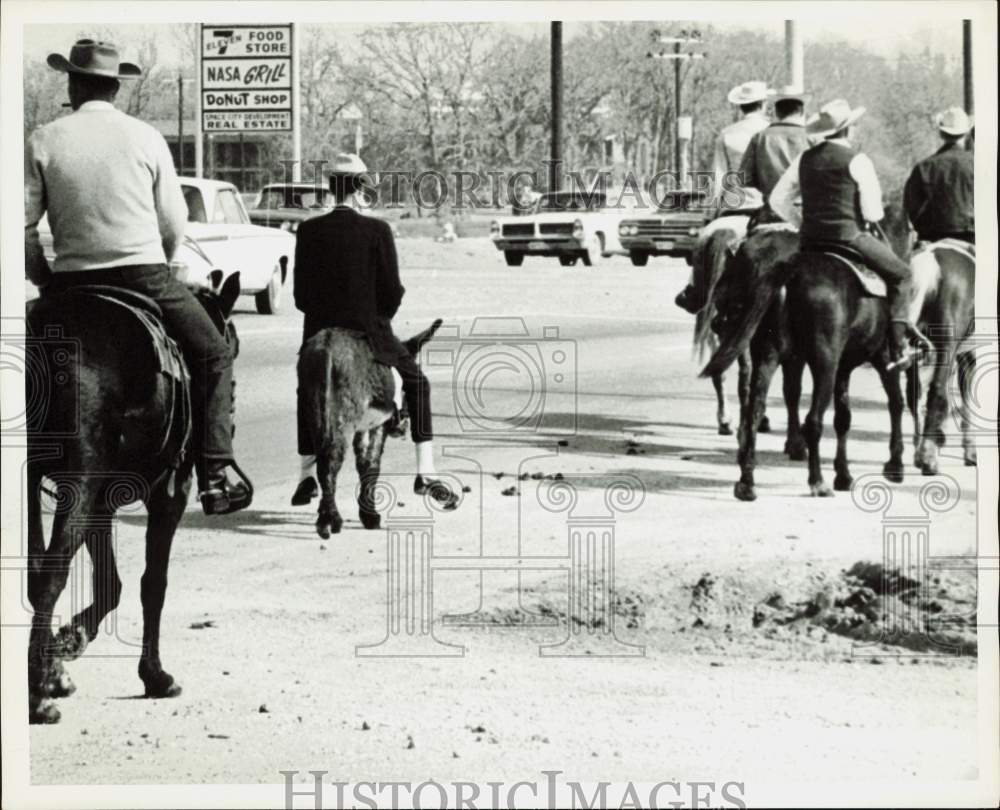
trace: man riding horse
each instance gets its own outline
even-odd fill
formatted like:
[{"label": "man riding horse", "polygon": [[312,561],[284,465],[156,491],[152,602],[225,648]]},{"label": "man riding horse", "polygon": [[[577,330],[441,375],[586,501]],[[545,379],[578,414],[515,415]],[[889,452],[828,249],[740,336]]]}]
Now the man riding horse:
[{"label": "man riding horse", "polygon": [[[329,186],[337,204],[330,213],[303,222],[297,231],[294,294],[295,306],[304,313],[303,345],[324,328],[337,327],[354,330],[365,336],[378,362],[394,367],[400,373],[416,455],[415,494],[428,494],[449,509],[459,500],[446,483],[436,478],[434,466],[429,382],[408,350],[393,333],[391,323],[405,293],[399,278],[396,249],[389,224],[359,212],[366,194],[374,189],[373,181],[359,155],[342,153],[335,159]],[[307,403],[303,402],[303,382],[300,378],[298,402],[298,445],[301,467],[300,481],[293,495],[292,505],[304,505],[319,494],[316,472],[316,451],[309,427]]]},{"label": "man riding horse", "polygon": [[[120,60],[118,50],[111,44],[82,38],[73,47],[68,58],[52,53],[47,60],[50,67],[67,75],[71,114],[37,129],[28,140],[25,169],[25,274],[47,297],[84,285],[106,285],[125,288],[153,299],[160,308],[167,331],[178,342],[191,374],[196,465],[202,508],[207,515],[229,513],[249,506],[252,495],[246,484],[229,482],[226,470],[233,462],[231,412],[233,360],[232,351],[192,292],[172,275],[168,265],[183,237],[187,208],[166,142],[154,128],[115,109],[114,102],[122,80],[141,76],[140,67]],[[47,211],[56,259],[50,268],[40,245],[37,225]]]},{"label": "man riding horse", "polygon": [[972,127],[971,119],[961,108],[953,107],[937,116],[937,125],[943,144],[935,154],[917,163],[907,180],[904,190],[904,204],[908,218],[915,228],[919,241],[929,243],[951,238],[975,245],[974,154],[962,146]]},{"label": "man riding horse", "polygon": [[[910,339],[929,349],[927,340],[912,323],[909,312],[911,277],[910,266],[897,256],[889,245],[872,235],[868,229],[876,226],[884,217],[880,184],[871,160],[852,146],[855,122],[864,114],[865,108],[852,109],[845,100],[839,99],[827,104],[807,126],[807,132],[822,141],[801,154],[778,181],[770,195],[770,205],[779,216],[799,227],[803,248],[831,248],[852,251],[886,282],[891,325],[889,337],[892,366],[903,367],[914,358],[908,344]],[[801,210],[796,204],[801,197]]]}]

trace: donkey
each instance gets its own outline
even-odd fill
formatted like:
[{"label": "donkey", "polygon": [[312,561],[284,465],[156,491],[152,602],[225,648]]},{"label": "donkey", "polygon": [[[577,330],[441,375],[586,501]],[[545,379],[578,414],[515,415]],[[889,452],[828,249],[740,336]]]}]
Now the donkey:
[{"label": "donkey", "polygon": [[[834,494],[823,478],[819,450],[825,411],[833,400],[837,441],[834,490],[849,490],[853,482],[849,469],[846,444],[851,418],[848,395],[851,372],[863,363],[870,362],[878,374],[887,395],[890,420],[890,457],[883,468],[883,476],[896,484],[903,480],[901,421],[903,402],[899,369],[890,369],[887,342],[889,316],[885,298],[868,295],[856,276],[845,264],[845,259],[826,252],[810,251],[795,253],[788,260],[771,265],[774,269],[758,280],[751,305],[735,331],[714,356],[702,374],[711,373],[719,364],[731,362],[733,357],[762,330],[787,328],[788,350],[809,366],[813,379],[812,403],[802,428],[808,450],[810,494],[825,498]],[[740,451],[741,477],[734,490],[740,500],[755,500],[754,455]],[[889,237],[898,256],[909,257],[909,231],[897,212],[893,217],[887,208],[886,223],[890,230]],[[756,409],[766,392],[766,385],[751,383],[749,408]],[[785,291],[782,317],[779,304],[782,287]],[[786,235],[797,242],[797,234]]]},{"label": "donkey", "polygon": [[976,364],[975,348],[962,344],[974,331],[975,257],[973,246],[953,240],[941,240],[914,254],[911,264],[916,294],[911,312],[913,319],[934,346],[933,372],[927,395],[925,420],[921,426],[920,414],[921,384],[919,369],[914,365],[907,369],[907,403],[914,422],[915,465],[926,475],[938,474],[938,449],[945,444],[943,425],[949,411],[947,387],[957,365],[958,383],[962,405],[958,413],[962,436],[964,461],[967,466],[976,466],[976,451],[970,435],[970,403]]},{"label": "donkey", "polygon": [[[141,500],[147,509],[146,566],[141,582],[144,628],[138,673],[149,699],[179,696],[182,688],[162,666],[159,651],[160,621],[165,595],[171,543],[187,504],[192,469],[190,404],[186,369],[171,341],[160,343],[143,324],[156,317],[156,305],[141,296],[107,288],[79,289],[39,299],[28,313],[29,332],[26,402],[30,403],[27,429],[28,593],[33,612],[28,654],[30,723],[57,723],[61,715],[52,698],[69,696],[75,689],[60,661],[78,658],[96,637],[102,621],[119,603],[121,587],[114,556],[113,523],[117,509]],[[53,610],[67,583],[71,560],[84,544],[93,562],[93,603],[78,613],[54,635],[52,629]],[[222,271],[213,271],[214,290],[197,293],[201,302],[236,354],[239,340],[229,316],[240,292],[239,273],[232,274],[221,287]],[[43,488],[56,497],[50,543],[45,544],[41,498]],[[139,316],[109,298],[122,299],[146,311]]]},{"label": "donkey", "polygon": [[[299,356],[298,376],[306,405],[313,444],[317,453],[317,469],[321,491],[316,530],[320,537],[326,539],[342,530],[343,521],[335,502],[336,479],[345,459],[348,442],[353,442],[356,465],[360,480],[358,501],[360,522],[367,529],[378,529],[382,523],[374,499],[387,432],[386,424],[394,415],[393,397],[395,382],[390,368],[376,361],[364,334],[341,328],[326,328],[305,342]],[[418,358],[420,348],[432,338],[442,323],[438,318],[429,328],[403,342],[410,354]]]}]

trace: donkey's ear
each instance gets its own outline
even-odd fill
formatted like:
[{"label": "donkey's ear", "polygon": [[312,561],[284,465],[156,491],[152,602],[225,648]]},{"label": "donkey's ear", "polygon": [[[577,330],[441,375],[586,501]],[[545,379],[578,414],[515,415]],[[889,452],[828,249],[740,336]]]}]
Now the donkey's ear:
[{"label": "donkey's ear", "polygon": [[241,289],[240,282],[240,273],[237,271],[226,278],[219,293],[219,305],[226,318],[228,318],[240,294]]}]

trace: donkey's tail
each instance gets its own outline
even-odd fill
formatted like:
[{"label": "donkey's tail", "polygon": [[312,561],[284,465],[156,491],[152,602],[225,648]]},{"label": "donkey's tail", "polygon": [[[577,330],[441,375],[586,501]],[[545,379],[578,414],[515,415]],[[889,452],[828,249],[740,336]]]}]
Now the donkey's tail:
[{"label": "donkey's tail", "polygon": [[762,275],[751,288],[753,297],[738,325],[722,341],[701,373],[700,377],[709,377],[723,372],[745,351],[781,288],[791,279],[797,268],[796,262],[792,259],[780,263]]},{"label": "donkey's tail", "polygon": [[327,335],[323,334],[308,341],[301,351],[298,363],[298,379],[302,389],[300,406],[307,409],[305,419],[310,429],[314,449],[317,454],[325,452],[332,440],[331,408],[335,383],[334,357]]}]

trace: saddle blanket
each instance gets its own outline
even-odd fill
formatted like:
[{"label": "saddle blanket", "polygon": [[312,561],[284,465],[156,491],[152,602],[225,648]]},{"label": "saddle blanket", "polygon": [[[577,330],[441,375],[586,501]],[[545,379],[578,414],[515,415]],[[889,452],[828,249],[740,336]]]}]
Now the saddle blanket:
[{"label": "saddle blanket", "polygon": [[826,255],[837,259],[846,265],[855,275],[867,295],[880,298],[885,298],[887,294],[887,287],[885,281],[873,271],[867,267],[856,263],[845,257],[833,252],[823,251]]}]

